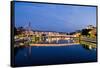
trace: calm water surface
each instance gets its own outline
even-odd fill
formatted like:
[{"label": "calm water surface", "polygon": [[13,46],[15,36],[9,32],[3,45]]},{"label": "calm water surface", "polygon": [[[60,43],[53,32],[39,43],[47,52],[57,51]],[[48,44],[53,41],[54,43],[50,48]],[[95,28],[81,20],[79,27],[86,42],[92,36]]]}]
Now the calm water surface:
[{"label": "calm water surface", "polygon": [[82,45],[78,44],[80,45],[76,45],[62,46],[57,46],[59,47],[55,46],[53,47],[49,46],[45,47],[46,46],[42,47],[44,46],[40,47],[33,47],[35,46],[28,48],[30,47],[26,47],[19,49],[17,53],[16,52],[15,61],[15,66],[22,66],[33,65],[52,64],[62,64],[69,63],[84,62],[95,62],[96,60],[96,56],[97,58],[96,53],[96,49],[91,49],[91,50],[87,48],[84,48]]}]

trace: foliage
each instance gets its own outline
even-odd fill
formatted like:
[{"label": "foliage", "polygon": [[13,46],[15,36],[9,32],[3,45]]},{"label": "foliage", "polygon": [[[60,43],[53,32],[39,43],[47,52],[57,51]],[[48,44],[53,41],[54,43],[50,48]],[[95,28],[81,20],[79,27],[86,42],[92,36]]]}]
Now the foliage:
[{"label": "foliage", "polygon": [[82,29],[81,34],[87,36],[91,35],[89,33],[89,32],[91,29]]},{"label": "foliage", "polygon": [[25,29],[22,27],[17,27],[19,28],[14,27],[14,35],[17,35],[22,34],[22,33]]}]

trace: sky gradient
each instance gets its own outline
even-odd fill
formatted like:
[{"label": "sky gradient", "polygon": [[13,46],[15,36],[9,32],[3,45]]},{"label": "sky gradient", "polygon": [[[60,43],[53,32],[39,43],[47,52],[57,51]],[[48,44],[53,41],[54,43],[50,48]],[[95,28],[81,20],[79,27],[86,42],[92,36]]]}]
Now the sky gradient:
[{"label": "sky gradient", "polygon": [[96,26],[96,7],[82,6],[78,6],[66,5],[62,5],[48,4],[32,3],[31,3],[15,2],[15,6],[14,4],[15,10],[15,26],[17,27],[24,26],[22,27],[27,27],[27,26],[30,21],[31,25],[31,28],[34,30],[50,31],[66,32],[72,32],[78,30],[79,30],[88,26],[88,25],[92,25]]}]

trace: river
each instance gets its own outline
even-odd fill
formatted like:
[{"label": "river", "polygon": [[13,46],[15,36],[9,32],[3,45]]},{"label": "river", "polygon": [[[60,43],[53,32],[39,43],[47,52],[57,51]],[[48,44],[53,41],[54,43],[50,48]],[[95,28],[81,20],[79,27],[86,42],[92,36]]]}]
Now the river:
[{"label": "river", "polygon": [[82,46],[84,45],[78,44],[77,45],[63,46],[57,46],[59,47],[55,46],[50,47],[52,46],[45,46],[47,47],[43,46],[38,46],[40,47],[34,46],[28,47],[24,47],[20,49],[19,47],[19,49],[15,56],[15,60],[14,65],[17,66],[29,66],[33,65],[31,66],[40,65],[46,65],[50,64],[48,65],[55,64],[66,64],[73,63],[88,62],[96,62],[97,60],[97,58],[96,49],[92,48],[94,49],[90,49],[87,47]]}]

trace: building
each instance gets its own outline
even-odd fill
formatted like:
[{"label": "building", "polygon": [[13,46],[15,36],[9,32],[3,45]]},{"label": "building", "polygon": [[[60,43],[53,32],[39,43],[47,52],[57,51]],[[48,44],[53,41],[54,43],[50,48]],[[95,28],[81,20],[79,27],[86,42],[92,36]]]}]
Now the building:
[{"label": "building", "polygon": [[92,28],[90,32],[89,30],[90,37],[95,38],[97,34],[96,29],[97,28],[93,28],[93,30]]},{"label": "building", "polygon": [[92,25],[89,25],[88,24],[87,29],[93,29],[96,28]]}]

